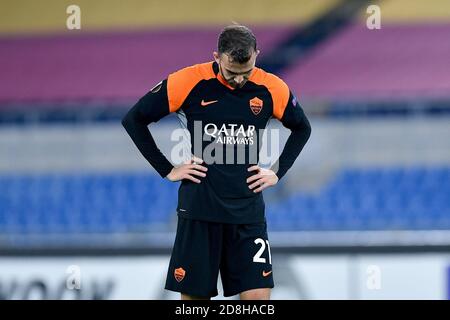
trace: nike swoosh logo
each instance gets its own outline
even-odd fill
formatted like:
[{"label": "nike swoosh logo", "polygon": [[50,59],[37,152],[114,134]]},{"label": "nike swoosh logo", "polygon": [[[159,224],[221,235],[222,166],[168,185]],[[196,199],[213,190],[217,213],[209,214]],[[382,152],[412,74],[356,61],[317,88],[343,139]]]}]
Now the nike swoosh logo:
[{"label": "nike swoosh logo", "polygon": [[205,106],[218,102],[218,100],[204,102],[206,101],[202,100],[201,102],[201,106]]},{"label": "nike swoosh logo", "polygon": [[262,273],[263,277],[265,277],[269,276],[272,272],[272,270],[268,272],[263,271]]}]

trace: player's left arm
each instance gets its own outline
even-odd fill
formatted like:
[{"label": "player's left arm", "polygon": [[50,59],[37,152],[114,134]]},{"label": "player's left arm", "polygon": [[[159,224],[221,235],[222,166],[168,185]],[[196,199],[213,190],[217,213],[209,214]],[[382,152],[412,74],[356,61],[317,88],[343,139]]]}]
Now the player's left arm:
[{"label": "player's left arm", "polygon": [[297,99],[290,91],[289,101],[280,120],[285,127],[291,130],[290,135],[287,140],[283,150],[277,162],[272,166],[272,170],[276,173],[277,177],[281,179],[291,167],[303,149],[311,134],[311,125]]},{"label": "player's left arm", "polygon": [[280,90],[282,95],[284,94],[284,99],[273,99],[279,105],[274,105],[274,117],[278,118],[286,128],[290,129],[291,133],[287,140],[283,150],[279,158],[273,166],[269,169],[263,169],[256,165],[249,168],[248,171],[255,171],[256,173],[246,180],[250,189],[254,189],[254,192],[259,192],[267,188],[276,184],[286,173],[290,169],[302,150],[311,135],[311,126],[302,108],[294,95],[288,90],[286,85],[283,91]]}]

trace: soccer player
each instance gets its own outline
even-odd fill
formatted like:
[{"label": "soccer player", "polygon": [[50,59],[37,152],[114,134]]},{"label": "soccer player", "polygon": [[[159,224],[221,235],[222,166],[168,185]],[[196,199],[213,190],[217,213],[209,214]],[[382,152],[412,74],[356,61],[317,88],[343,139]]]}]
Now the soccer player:
[{"label": "soccer player", "polygon": [[[171,74],[152,89],[138,101],[122,120],[122,124],[142,154],[161,176],[171,181],[181,181],[178,196],[178,222],[176,236],[168,271],[165,289],[180,292],[182,299],[208,299],[217,295],[217,280],[220,271],[225,296],[240,294],[240,299],[270,299],[270,291],[274,286],[271,256],[265,217],[265,207],[262,191],[278,182],[293,164],[309,138],[311,130],[309,122],[295,96],[281,79],[255,66],[255,61],[259,53],[255,36],[248,27],[237,25],[231,25],[224,28],[218,37],[218,51],[213,53],[214,61],[187,67]],[[190,135],[190,162],[174,167],[158,148],[148,128],[149,124],[156,121],[175,111],[183,122]],[[260,142],[258,132],[264,131],[267,123],[272,116],[292,131],[279,158],[271,168],[263,168],[258,165]]]}]

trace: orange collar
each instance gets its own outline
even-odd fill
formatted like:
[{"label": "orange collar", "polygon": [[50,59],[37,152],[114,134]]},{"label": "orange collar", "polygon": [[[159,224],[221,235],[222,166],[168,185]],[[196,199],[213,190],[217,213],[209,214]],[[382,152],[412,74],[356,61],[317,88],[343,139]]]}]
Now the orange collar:
[{"label": "orange collar", "polygon": [[[216,76],[219,81],[220,82],[229,89],[234,90],[236,89],[234,88],[228,84],[228,83],[221,74],[220,71],[218,71]],[[255,66],[252,71],[248,79],[249,82],[254,76],[256,71],[257,71],[257,67]]]},{"label": "orange collar", "polygon": [[220,70],[217,74],[217,78],[223,85],[232,90],[235,90],[235,88],[234,88],[228,84],[228,83],[220,73]]}]

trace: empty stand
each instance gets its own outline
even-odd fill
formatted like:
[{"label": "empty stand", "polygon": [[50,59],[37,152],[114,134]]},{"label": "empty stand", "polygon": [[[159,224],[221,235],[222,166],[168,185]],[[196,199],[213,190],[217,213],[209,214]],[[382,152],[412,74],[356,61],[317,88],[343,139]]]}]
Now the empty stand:
[{"label": "empty stand", "polygon": [[305,194],[297,193],[278,203],[269,204],[267,210],[272,229],[277,230],[393,230],[450,229],[450,168],[387,168],[385,169],[348,169],[341,172],[317,194]]},{"label": "empty stand", "polygon": [[343,100],[356,99],[366,101],[378,99],[404,99],[450,97],[450,79],[448,70],[450,70],[450,42],[446,40],[450,31],[450,24],[404,25],[386,25],[380,30],[368,30],[364,24],[354,24],[328,41],[316,47],[310,56],[299,60],[290,68],[283,73],[283,78],[299,95],[309,99]]},{"label": "empty stand", "polygon": [[[87,233],[122,232],[135,232],[153,230],[172,230],[176,215],[176,197],[178,184],[168,182],[155,175],[141,174],[115,174],[47,175],[5,175],[0,177],[0,230],[7,234]],[[266,211],[270,229],[283,231],[376,230],[397,230],[450,229],[450,167],[424,168],[348,169],[342,171],[316,194],[296,193],[285,199],[269,203]]]},{"label": "empty stand", "polygon": [[[217,36],[219,28],[188,28],[181,30],[163,30],[140,32],[126,32],[111,34],[90,34],[72,37],[68,36],[52,36],[13,38],[0,39],[0,84],[0,108],[11,102],[16,103],[23,102],[33,108],[37,107],[32,103],[57,103],[62,104],[73,101],[90,103],[81,103],[86,107],[118,101],[131,102],[143,95],[158,82],[167,77],[169,73],[193,64],[211,61],[213,51],[217,50]],[[254,30],[258,38],[258,42],[263,54],[266,49],[274,46],[288,35],[292,27],[288,26],[264,26]]]}]

